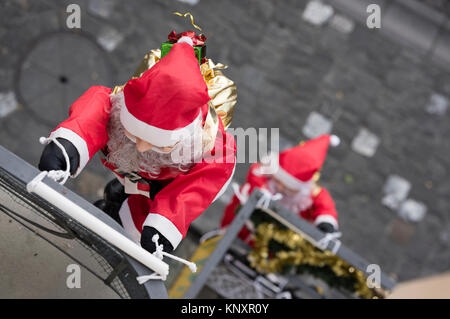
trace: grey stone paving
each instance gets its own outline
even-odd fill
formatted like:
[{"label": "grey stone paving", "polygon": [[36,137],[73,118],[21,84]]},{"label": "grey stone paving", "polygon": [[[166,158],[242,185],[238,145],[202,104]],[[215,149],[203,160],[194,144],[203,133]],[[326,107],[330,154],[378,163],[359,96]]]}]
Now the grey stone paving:
[{"label": "grey stone paving", "polygon": [[356,136],[353,140],[351,146],[352,150],[360,154],[369,157],[373,157],[376,152],[379,142],[379,138],[374,134],[370,132],[365,128],[361,128]]},{"label": "grey stone paving", "polygon": [[[233,127],[279,127],[284,145],[292,145],[307,138],[303,129],[310,114],[314,112],[330,120],[331,132],[342,138],[340,146],[330,150],[322,175],[322,184],[327,187],[336,201],[344,243],[373,263],[378,263],[384,271],[404,280],[441,272],[450,269],[450,182],[448,173],[450,168],[450,116],[447,107],[450,96],[450,73],[422,50],[407,46],[393,37],[386,37],[382,30],[370,30],[341,5],[334,7],[335,16],[321,26],[314,25],[301,18],[307,1],[234,0],[220,1],[201,1],[194,6],[177,1],[113,1],[114,5],[102,7],[102,1],[31,1],[2,1],[0,12],[0,94],[16,93],[18,108],[0,119],[0,143],[29,162],[37,164],[42,147],[38,142],[39,137],[47,134],[69,103],[54,103],[64,100],[64,94],[72,99],[93,84],[111,85],[124,83],[134,71],[143,55],[150,49],[157,48],[171,30],[182,31],[190,25],[181,18],[171,15],[172,11],[191,12],[208,37],[208,56],[231,67],[225,72],[237,83],[239,100],[233,120]],[[408,198],[427,207],[422,219],[414,223],[402,219],[397,212],[382,204],[384,184],[391,175],[401,176],[410,183]],[[70,181],[69,186],[92,201],[96,200],[102,184],[112,176],[95,157],[76,181]],[[42,63],[48,63],[54,74],[41,71],[23,72],[28,58],[47,40],[49,53],[42,56]],[[219,200],[196,221],[196,226],[204,231],[216,228],[225,203]],[[68,3],[78,3],[82,9],[82,31],[69,31],[65,26],[65,9]],[[377,138],[376,150],[359,154],[352,150],[352,143],[363,128]],[[55,67],[54,52],[62,52],[73,61],[66,73]],[[43,91],[48,83],[56,85],[31,107],[24,95]],[[55,33],[69,39],[83,37],[82,45],[67,41],[60,47],[50,42]],[[249,164],[238,164],[235,180],[243,183]],[[27,85],[19,81],[19,74],[26,74]],[[43,122],[40,117],[48,118],[48,122]]]}]

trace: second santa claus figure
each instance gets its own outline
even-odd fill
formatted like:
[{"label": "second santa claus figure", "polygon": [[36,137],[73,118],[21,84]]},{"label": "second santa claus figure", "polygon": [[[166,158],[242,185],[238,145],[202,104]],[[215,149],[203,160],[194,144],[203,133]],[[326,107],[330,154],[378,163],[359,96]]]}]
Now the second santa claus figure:
[{"label": "second santa claus figure", "polygon": [[[325,160],[328,148],[330,144],[337,146],[340,139],[334,135],[323,135],[317,138],[299,144],[278,154],[274,154],[278,163],[277,168],[273,169],[273,163],[257,163],[252,165],[248,173],[246,182],[240,189],[238,194],[234,196],[226,208],[221,221],[221,227],[225,228],[231,223],[240,207],[256,187],[274,194],[280,193],[283,197],[279,200],[281,204],[293,213],[311,222],[324,232],[330,233],[337,231],[338,227],[337,213],[334,202],[328,191],[317,184],[320,174],[319,172]],[[239,237],[247,242],[251,242],[252,233],[249,228],[245,227],[239,232]]]}]

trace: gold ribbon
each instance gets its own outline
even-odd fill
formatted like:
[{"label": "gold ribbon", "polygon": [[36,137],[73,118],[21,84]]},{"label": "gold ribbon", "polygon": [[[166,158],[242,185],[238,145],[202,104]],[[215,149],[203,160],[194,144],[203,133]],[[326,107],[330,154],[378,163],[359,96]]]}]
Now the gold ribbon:
[{"label": "gold ribbon", "polygon": [[194,23],[194,19],[191,13],[188,12],[184,14],[182,14],[178,12],[173,12],[173,14],[183,17],[185,17],[189,16],[191,21],[191,24],[197,29],[201,31],[203,30],[198,26],[195,24]]}]

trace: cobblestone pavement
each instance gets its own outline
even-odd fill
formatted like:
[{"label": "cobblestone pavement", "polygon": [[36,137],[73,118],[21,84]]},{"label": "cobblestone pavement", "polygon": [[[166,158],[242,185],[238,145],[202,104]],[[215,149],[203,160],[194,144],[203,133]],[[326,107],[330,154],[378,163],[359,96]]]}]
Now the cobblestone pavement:
[{"label": "cobblestone pavement", "polygon": [[[0,7],[0,144],[36,165],[43,147],[38,143],[38,137],[46,135],[65,115],[71,102],[92,84],[111,85],[124,83],[134,71],[143,55],[150,49],[157,48],[171,30],[181,31],[189,28],[189,24],[180,17],[172,15],[172,11],[191,12],[208,37],[208,57],[230,66],[226,73],[238,84],[238,102],[232,127],[280,128],[283,145],[292,145],[317,133],[330,131],[341,138],[341,145],[330,150],[322,172],[322,184],[329,189],[337,204],[343,243],[371,262],[380,264],[385,272],[396,275],[400,281],[446,271],[450,266],[450,181],[448,177],[450,166],[450,133],[448,103],[450,96],[450,72],[413,49],[399,44],[336,10],[329,21],[319,26],[311,24],[302,18],[307,1],[232,0],[222,1],[188,1],[197,4],[193,6],[179,1],[98,1],[2,0]],[[70,181],[69,186],[92,201],[98,198],[104,183],[113,176],[94,158],[76,181]],[[203,231],[217,227],[228,192],[222,200],[214,204],[194,224]],[[66,28],[66,6],[71,3],[78,3],[82,10],[81,31],[72,31]],[[239,163],[234,180],[242,183],[249,165]]]}]

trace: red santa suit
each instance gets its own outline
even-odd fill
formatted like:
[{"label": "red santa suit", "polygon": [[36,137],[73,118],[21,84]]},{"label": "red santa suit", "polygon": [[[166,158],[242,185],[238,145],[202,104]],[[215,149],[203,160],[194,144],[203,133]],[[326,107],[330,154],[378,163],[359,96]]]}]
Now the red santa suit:
[{"label": "red santa suit", "polygon": [[[103,164],[114,172],[118,179],[125,187],[125,192],[131,194],[123,204],[119,213],[123,226],[138,243],[144,225],[153,227],[166,237],[175,249],[186,234],[189,226],[226,188],[234,173],[236,148],[234,138],[226,132],[219,117],[217,131],[209,156],[204,156],[187,171],[182,171],[172,168],[162,168],[160,173],[156,176],[144,171],[136,172],[119,172],[114,165],[102,159]],[[170,146],[177,142],[180,133],[190,134],[195,124],[200,121],[204,124],[209,108],[208,103],[209,99],[207,87],[203,78],[191,44],[187,43],[175,43],[169,53],[140,77],[127,82],[123,90],[123,105],[121,109],[120,120],[125,129],[132,134],[158,147]],[[101,149],[104,156],[108,154],[107,144],[108,140],[107,126],[111,107],[111,89],[103,86],[93,86],[72,104],[68,118],[51,133],[51,137],[61,137],[69,140],[76,148],[80,156],[80,163],[74,177],[78,175],[92,157]],[[151,200],[150,196],[150,184],[147,180],[158,180],[163,187]]]},{"label": "red santa suit", "polygon": [[[314,176],[321,168],[325,159],[327,150],[331,139],[335,145],[339,142],[337,136],[323,135],[317,138],[298,145],[279,154],[279,165],[277,170],[272,174],[264,174],[264,165],[258,163],[252,165],[248,173],[246,183],[240,188],[241,197],[245,197],[252,192],[255,187],[271,191],[268,186],[270,178],[275,178],[289,188],[295,190],[310,185],[311,192],[310,193],[311,200],[309,205],[303,209],[293,212],[316,225],[325,222],[332,224],[336,230],[338,227],[337,213],[334,201],[326,189],[315,184]],[[235,195],[225,209],[221,222],[221,227],[226,227],[231,223],[235,216],[238,208],[241,204],[241,200]],[[238,236],[244,240],[248,240],[251,233],[247,228],[243,228]]]}]

